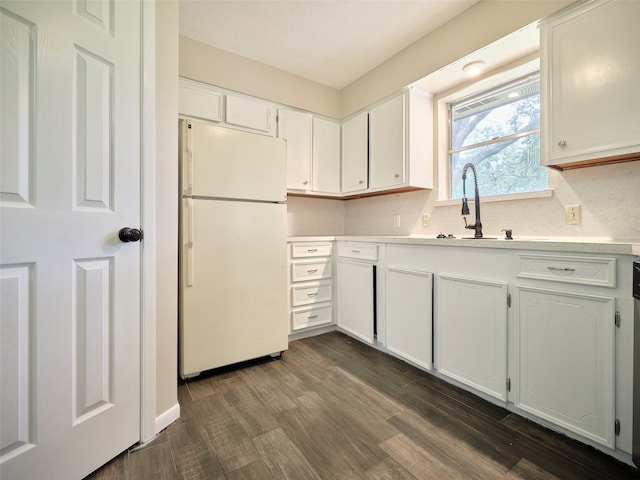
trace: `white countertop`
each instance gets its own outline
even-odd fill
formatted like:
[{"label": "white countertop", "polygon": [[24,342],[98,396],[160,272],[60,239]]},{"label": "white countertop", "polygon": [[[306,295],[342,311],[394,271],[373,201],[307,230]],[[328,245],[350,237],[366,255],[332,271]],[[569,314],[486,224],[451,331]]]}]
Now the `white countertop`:
[{"label": "white countertop", "polygon": [[296,236],[287,238],[289,242],[310,241],[331,241],[336,240],[402,244],[417,245],[446,246],[524,250],[556,251],[562,252],[636,255],[640,256],[640,242],[619,242],[602,239],[566,237],[522,237],[511,240],[485,238],[481,239],[463,238],[437,238],[433,236],[412,235],[408,236],[364,235],[322,236]]}]

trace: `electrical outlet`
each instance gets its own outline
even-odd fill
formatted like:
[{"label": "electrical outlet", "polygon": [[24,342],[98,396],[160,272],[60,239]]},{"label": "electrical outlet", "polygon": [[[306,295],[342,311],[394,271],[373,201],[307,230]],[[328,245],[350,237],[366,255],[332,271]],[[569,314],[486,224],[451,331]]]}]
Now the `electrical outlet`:
[{"label": "electrical outlet", "polygon": [[400,227],[400,215],[398,214],[394,214],[393,217],[393,223],[394,227]]},{"label": "electrical outlet", "polygon": [[571,225],[581,225],[581,205],[567,205],[565,208],[565,220],[566,224]]},{"label": "electrical outlet", "polygon": [[428,213],[423,213],[423,227],[429,227],[430,225],[430,214]]}]

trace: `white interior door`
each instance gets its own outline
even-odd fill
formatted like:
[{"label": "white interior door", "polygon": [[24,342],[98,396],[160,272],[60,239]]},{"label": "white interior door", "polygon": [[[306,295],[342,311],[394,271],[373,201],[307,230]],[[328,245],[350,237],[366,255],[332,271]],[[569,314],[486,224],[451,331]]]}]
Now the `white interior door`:
[{"label": "white interior door", "polygon": [[0,292],[1,316],[1,384],[0,477],[4,480],[19,478],[80,479],[138,440],[140,425],[140,243],[123,243],[117,238],[120,227],[139,225],[140,183],[140,4],[136,1],[93,0],[16,2],[3,0],[1,7],[1,207]]}]

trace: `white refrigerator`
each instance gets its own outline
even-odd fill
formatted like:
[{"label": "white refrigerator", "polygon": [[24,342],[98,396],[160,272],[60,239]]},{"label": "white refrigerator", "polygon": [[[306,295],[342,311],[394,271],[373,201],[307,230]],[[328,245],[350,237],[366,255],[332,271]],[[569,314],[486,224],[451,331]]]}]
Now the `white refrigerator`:
[{"label": "white refrigerator", "polygon": [[284,140],[225,128],[190,120],[180,120],[181,187],[180,230],[180,263],[179,370],[182,378],[193,377],[206,370],[268,355],[279,355],[288,347],[286,249],[286,156]]}]

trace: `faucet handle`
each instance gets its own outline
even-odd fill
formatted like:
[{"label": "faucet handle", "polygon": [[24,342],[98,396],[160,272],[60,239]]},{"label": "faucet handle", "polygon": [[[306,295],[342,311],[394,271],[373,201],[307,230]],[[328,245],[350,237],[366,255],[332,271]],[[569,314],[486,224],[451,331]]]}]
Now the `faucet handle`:
[{"label": "faucet handle", "polygon": [[505,240],[513,240],[512,234],[512,230],[510,229],[504,229],[500,231],[506,232],[505,233]]}]

